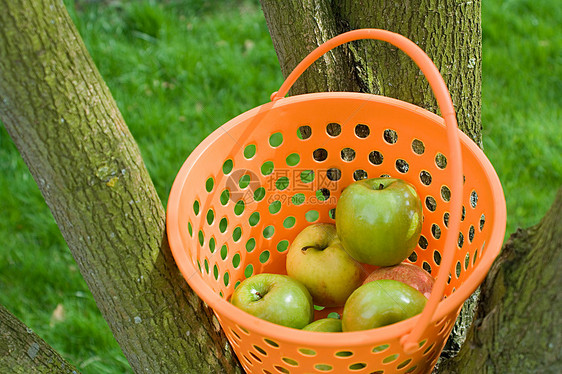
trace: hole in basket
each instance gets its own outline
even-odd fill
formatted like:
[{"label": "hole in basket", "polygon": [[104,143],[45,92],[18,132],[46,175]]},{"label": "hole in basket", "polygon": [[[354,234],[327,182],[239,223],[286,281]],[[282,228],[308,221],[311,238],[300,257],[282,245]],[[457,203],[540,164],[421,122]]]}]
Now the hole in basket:
[{"label": "hole in basket", "polygon": [[335,356],[340,357],[349,357],[353,355],[353,352],[349,351],[339,351],[335,353]]},{"label": "hole in basket", "polygon": [[265,176],[269,175],[273,172],[274,168],[274,165],[272,161],[267,161],[263,163],[261,167],[261,173]]},{"label": "hole in basket", "polygon": [[201,267],[200,261],[198,260],[197,259],[197,264],[199,272],[202,273],[203,273]]},{"label": "hole in basket", "polygon": [[390,144],[394,144],[397,142],[398,138],[397,132],[391,129],[386,129],[385,131],[384,129],[383,137],[386,142]]},{"label": "hole in basket", "polygon": [[445,169],[447,165],[447,159],[445,155],[441,153],[437,153],[435,157],[435,163],[437,167],[441,169]]},{"label": "hole in basket", "polygon": [[259,223],[260,219],[260,213],[256,211],[250,215],[248,222],[249,221],[250,226],[254,227],[255,226]]},{"label": "hole in basket", "polygon": [[270,146],[275,148],[276,147],[280,146],[283,142],[283,137],[282,133],[278,132],[273,134],[272,134],[269,139],[269,142]]},{"label": "hole in basket", "polygon": [[315,177],[314,172],[313,170],[302,170],[300,174],[300,178],[301,182],[306,184],[309,183],[313,182]]},{"label": "hole in basket", "polygon": [[210,226],[214,221],[214,213],[212,209],[209,209],[206,216],[207,222]]},{"label": "hole in basket", "polygon": [[414,263],[417,261],[418,257],[417,253],[414,251],[413,251],[408,258],[408,260]]},{"label": "hole in basket", "polygon": [[199,230],[198,237],[199,243],[202,247],[204,244],[204,234],[202,230]]},{"label": "hole in basket", "polygon": [[222,260],[225,260],[227,258],[228,252],[228,248],[226,244],[224,244],[221,248],[221,256]]},{"label": "hole in basket", "polygon": [[215,280],[218,280],[219,275],[219,271],[217,266],[216,263],[213,267],[213,273]]},{"label": "hole in basket", "polygon": [[455,270],[455,274],[457,279],[460,277],[461,273],[461,265],[460,261],[457,261]]},{"label": "hole in basket", "polygon": [[233,234],[232,236],[234,241],[237,242],[240,238],[242,234],[242,230],[240,226],[238,226],[233,230]]},{"label": "hole in basket", "polygon": [[230,276],[228,272],[225,272],[223,276],[223,281],[226,288],[229,285],[230,281]]},{"label": "hole in basket", "polygon": [[273,367],[280,373],[286,374],[290,374],[289,370],[281,366],[280,366],[277,365]]},{"label": "hole in basket", "polygon": [[373,348],[372,351],[373,353],[377,353],[382,352],[389,348],[389,345],[387,344],[383,344],[385,345],[380,345]]},{"label": "hole in basket", "polygon": [[428,246],[428,242],[424,235],[420,235],[420,237],[418,241],[419,247],[425,250]]},{"label": "hole in basket", "polygon": [[424,185],[429,186],[431,183],[432,182],[432,178],[431,174],[427,171],[423,170],[420,174],[420,180]]},{"label": "hole in basket", "polygon": [[247,188],[251,181],[251,177],[249,174],[245,174],[241,176],[238,183],[240,188],[242,189]]},{"label": "hole in basket", "polygon": [[441,255],[439,251],[435,250],[433,254],[433,258],[436,265],[440,265],[441,261]]},{"label": "hole in basket", "polygon": [[417,369],[417,365],[415,365],[413,366],[406,371],[405,374],[408,374],[413,372]]},{"label": "hole in basket", "polygon": [[236,253],[233,257],[232,260],[232,264],[235,269],[239,267],[241,261],[241,257],[240,254]]},{"label": "hole in basket", "polygon": [[355,150],[351,149],[353,148],[345,147],[347,148],[343,148],[340,153],[340,156],[342,160],[348,162],[353,161],[356,155]]},{"label": "hole in basket", "polygon": [[193,208],[194,214],[197,216],[198,215],[200,210],[200,206],[199,201],[195,200],[193,204]]},{"label": "hole in basket", "polygon": [[215,253],[214,252],[216,248],[216,242],[214,238],[212,236],[209,241],[209,249],[211,253]]},{"label": "hole in basket", "polygon": [[447,211],[446,214],[445,212],[443,216],[443,220],[445,227],[449,228],[448,227],[448,226],[450,215]]},{"label": "hole in basket", "polygon": [[245,208],[245,204],[243,200],[238,200],[240,201],[237,201],[234,207],[234,213],[238,216],[239,216],[244,212]]},{"label": "hole in basket", "polygon": [[311,137],[312,134],[312,130],[310,126],[306,125],[304,126],[300,126],[297,130],[297,137],[302,140],[305,140]]},{"label": "hole in basket", "polygon": [[319,371],[330,371],[334,368],[331,365],[327,364],[317,364],[313,367]]},{"label": "hole in basket", "polygon": [[362,169],[358,169],[353,173],[353,177],[355,181],[356,181],[369,178],[368,177],[368,175],[366,171]]},{"label": "hole in basket", "polygon": [[376,371],[375,371],[371,373],[368,374],[384,374],[384,370],[378,370]]},{"label": "hole in basket", "polygon": [[306,348],[299,348],[298,350],[302,355],[309,356],[315,356],[317,354],[314,350]]},{"label": "hole in basket", "polygon": [[276,342],[270,339],[264,338],[264,342],[270,346],[276,348],[280,347],[278,346],[280,345]]},{"label": "hole in basket", "polygon": [[253,275],[253,266],[252,264],[248,264],[245,269],[244,274],[247,279]]},{"label": "hole in basket", "polygon": [[336,214],[336,210],[337,209],[333,208],[329,210],[329,217],[334,220],[335,220]]},{"label": "hole in basket", "polygon": [[258,352],[264,356],[267,356],[267,352],[262,348],[256,345],[253,345],[253,348]]},{"label": "hole in basket", "polygon": [[284,176],[282,177],[280,177],[275,183],[276,188],[279,190],[285,190],[289,185],[289,178]]},{"label": "hole in basket", "polygon": [[232,171],[233,167],[233,163],[232,159],[227,159],[223,164],[222,169],[224,174],[228,174]]},{"label": "hole in basket", "polygon": [[397,369],[401,369],[408,365],[412,360],[413,359],[408,359],[404,361],[397,366]]},{"label": "hole in basket", "polygon": [[274,226],[270,225],[263,230],[263,234],[264,238],[268,239],[272,237],[273,236],[275,231]]},{"label": "hole in basket", "polygon": [[223,190],[220,196],[220,202],[223,206],[228,204],[228,202],[230,198],[230,194],[229,190],[225,189],[226,190]]},{"label": "hole in basket", "polygon": [[206,184],[206,190],[207,192],[211,192],[213,189],[214,185],[214,181],[212,177],[211,177],[207,179]]},{"label": "hole in basket", "polygon": [[300,162],[300,158],[299,154],[295,153],[292,153],[286,157],[286,162],[288,166],[295,166]]},{"label": "hole in basket", "polygon": [[191,238],[192,236],[193,238],[193,230],[191,222],[188,222],[188,232]]},{"label": "hole in basket", "polygon": [[459,248],[462,248],[464,244],[464,236],[462,232],[459,232],[459,234],[457,244]]},{"label": "hole in basket", "polygon": [[465,270],[467,270],[469,266],[470,262],[470,256],[468,252],[467,252],[465,256],[464,267]]},{"label": "hole in basket", "polygon": [[349,367],[350,370],[360,370],[366,367],[368,365],[365,363],[353,363],[355,364],[351,364]]},{"label": "hole in basket", "polygon": [[287,357],[283,357],[282,360],[286,363],[292,366],[298,366],[298,362],[293,359]]},{"label": "hole in basket", "polygon": [[369,161],[374,165],[378,165],[382,164],[384,158],[382,154],[378,151],[371,151],[369,155]]},{"label": "hole in basket", "polygon": [[277,251],[280,253],[285,252],[288,248],[289,244],[288,240],[281,240],[277,245]]},{"label": "hole in basket", "polygon": [[305,200],[305,195],[302,193],[296,193],[291,199],[291,200],[293,204],[298,206],[303,204]]},{"label": "hole in basket", "polygon": [[341,170],[337,168],[329,168],[326,173],[327,177],[330,181],[338,181],[340,178],[341,180]]},{"label": "hole in basket", "polygon": [[295,217],[291,216],[286,217],[283,223],[283,226],[288,229],[292,228],[295,224],[296,220]]},{"label": "hole in basket", "polygon": [[446,202],[448,202],[450,201],[451,193],[450,189],[445,185],[444,184],[441,188],[441,195],[442,199]]},{"label": "hole in basket", "polygon": [[471,193],[470,198],[470,204],[472,208],[475,208],[477,206],[478,200],[478,195],[476,191],[474,189]]},{"label": "hole in basket", "polygon": [[400,354],[392,354],[394,355],[390,355],[384,358],[382,362],[385,363],[389,363],[394,361],[398,359],[399,355]]},{"label": "hole in basket", "polygon": [[239,285],[240,285],[241,281],[239,280],[235,283],[234,287],[235,291]]},{"label": "hole in basket", "polygon": [[246,159],[250,159],[255,156],[256,150],[256,145],[253,144],[247,145],[244,150],[244,156]]},{"label": "hole in basket", "polygon": [[432,234],[435,239],[439,239],[441,236],[441,231],[440,227],[436,224],[432,224],[431,229]]},{"label": "hole in basket", "polygon": [[468,239],[471,244],[474,238],[475,233],[475,229],[473,225],[472,224],[469,228]]},{"label": "hole in basket", "polygon": [[330,196],[330,190],[326,188],[323,188],[316,191],[316,197],[319,202],[323,202],[327,200]]},{"label": "hole in basket", "polygon": [[420,140],[418,139],[414,139],[412,142],[412,148],[413,152],[419,155],[422,155],[425,151],[425,147],[424,143]]},{"label": "hole in basket", "polygon": [[269,205],[269,211],[271,214],[275,214],[279,212],[281,209],[281,205],[282,205],[280,201],[278,200],[274,201]]},{"label": "hole in basket", "polygon": [[319,218],[319,212],[315,210],[309,210],[305,215],[305,220],[306,218],[307,222],[312,223],[318,220]]},{"label": "hole in basket", "polygon": [[254,201],[261,201],[265,196],[266,192],[264,187],[259,187],[254,193]]},{"label": "hole in basket", "polygon": [[329,123],[326,127],[326,131],[329,136],[334,137],[339,136],[341,132],[341,128],[340,124],[336,123]]},{"label": "hole in basket", "polygon": [[222,234],[223,233],[226,231],[228,224],[227,218],[225,217],[223,217],[219,223],[219,230]]},{"label": "hole in basket", "polygon": [[260,254],[259,259],[260,263],[264,264],[269,260],[270,256],[270,252],[266,250]]},{"label": "hole in basket", "polygon": [[204,265],[205,271],[208,275],[209,272],[209,264],[207,259],[204,260]]},{"label": "hole in basket", "polygon": [[473,262],[473,266],[474,265],[477,259],[478,251],[478,249],[476,249],[474,253],[472,264]]},{"label": "hole in basket", "polygon": [[409,165],[406,160],[401,159],[397,159],[395,165],[398,172],[403,173],[407,173],[409,169]]},{"label": "hole in basket", "polygon": [[256,244],[256,240],[254,238],[250,238],[246,243],[245,247],[247,252],[252,252],[255,248]]},{"label": "hole in basket", "polygon": [[429,353],[432,349],[434,347],[435,343],[433,343],[430,345],[424,350],[423,355],[425,355]]},{"label": "hole in basket", "polygon": [[479,224],[480,231],[482,231],[484,227],[485,223],[485,216],[486,215],[482,214],[480,219]]},{"label": "hole in basket", "polygon": [[328,156],[328,153],[326,149],[322,148],[319,148],[313,151],[313,159],[316,161],[321,162],[326,160]]},{"label": "hole in basket", "polygon": [[434,212],[435,211],[437,206],[436,201],[432,196],[427,196],[425,200],[425,204],[428,210],[432,212]]},{"label": "hole in basket", "polygon": [[422,264],[422,268],[430,274],[431,274],[432,269],[429,263],[425,261]]},{"label": "hole in basket", "polygon": [[250,355],[257,361],[261,363],[262,361],[259,357],[252,352],[249,352]]},{"label": "hole in basket", "polygon": [[461,221],[464,221],[466,214],[466,209],[464,205],[462,207]]},{"label": "hole in basket", "polygon": [[365,138],[369,136],[370,132],[370,130],[368,126],[364,124],[357,124],[355,127],[355,133],[357,137],[361,138]]}]

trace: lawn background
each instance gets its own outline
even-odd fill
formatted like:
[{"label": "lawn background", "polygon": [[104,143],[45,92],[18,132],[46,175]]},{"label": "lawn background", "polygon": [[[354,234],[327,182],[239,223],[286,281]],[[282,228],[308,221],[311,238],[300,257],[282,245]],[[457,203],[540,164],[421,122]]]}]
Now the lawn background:
[{"label": "lawn background", "polygon": [[[229,119],[266,101],[282,82],[276,55],[258,1],[228,1],[180,0],[163,2],[87,1],[74,2],[67,0],[66,4],[94,60],[111,91],[140,148],[157,190],[164,203],[175,175],[183,160],[209,133]],[[555,0],[485,1],[482,6],[483,43],[483,102],[482,111],[484,150],[500,176],[506,197],[508,212],[508,232],[535,224],[545,214],[562,182],[562,132],[561,128],[562,44],[560,33],[561,8]],[[79,368],[82,373],[125,373],[131,370],[98,310],[36,185],[2,125],[0,129],[0,234],[0,302]]]}]

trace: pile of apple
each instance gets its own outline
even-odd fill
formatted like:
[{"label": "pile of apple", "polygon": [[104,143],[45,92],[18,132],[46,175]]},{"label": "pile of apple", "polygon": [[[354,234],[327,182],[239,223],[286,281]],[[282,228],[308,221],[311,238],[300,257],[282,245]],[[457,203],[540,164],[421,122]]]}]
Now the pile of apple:
[{"label": "pile of apple", "polygon": [[[431,275],[421,268],[403,261],[412,253],[418,241],[422,224],[422,204],[414,186],[400,179],[392,178],[374,178],[354,182],[344,190],[336,205],[336,225],[321,223],[310,225],[300,232],[290,246],[286,260],[287,275],[263,273],[251,277],[241,282],[231,297],[232,304],[255,316],[280,325],[312,331],[335,332],[365,330],[389,325],[411,317],[422,311],[430,294],[434,281]],[[344,308],[340,318],[324,318],[314,321],[314,306]],[[375,269],[369,274],[365,268]]]}]

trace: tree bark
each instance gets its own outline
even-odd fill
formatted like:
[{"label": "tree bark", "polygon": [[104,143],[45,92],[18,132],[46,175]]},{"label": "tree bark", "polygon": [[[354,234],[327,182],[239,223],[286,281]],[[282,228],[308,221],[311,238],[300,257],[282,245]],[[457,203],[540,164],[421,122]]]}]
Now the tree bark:
[{"label": "tree bark", "polygon": [[[84,46],[61,1],[0,0],[0,117],[35,179],[101,311],[134,371],[161,373],[171,372],[234,373],[241,370],[213,314],[188,287],[175,265],[165,236],[165,214],[137,147],[110,93]],[[0,372],[8,372],[13,369],[5,361],[0,364]]]},{"label": "tree bark", "polygon": [[8,372],[16,374],[42,373],[77,374],[78,372],[73,365],[68,362],[36,334],[21,322],[0,304],[0,369],[6,373]]},{"label": "tree bark", "polygon": [[560,269],[562,265],[562,189],[561,187],[551,208],[538,225],[524,230],[520,229],[510,237],[481,287],[481,295],[474,321],[467,336],[467,340],[457,356],[440,367],[439,373],[463,374],[482,373],[490,374],[509,373],[562,373],[562,331],[560,327],[562,323],[562,295],[560,291],[562,276]]}]

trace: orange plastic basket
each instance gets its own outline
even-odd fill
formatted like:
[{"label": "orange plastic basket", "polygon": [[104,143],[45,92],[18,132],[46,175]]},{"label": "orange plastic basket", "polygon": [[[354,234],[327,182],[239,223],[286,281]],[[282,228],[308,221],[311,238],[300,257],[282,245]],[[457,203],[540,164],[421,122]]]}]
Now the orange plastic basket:
[{"label": "orange plastic basket", "polygon": [[[397,34],[377,29],[363,29],[341,34],[317,48],[298,65],[269,102],[240,115],[223,125],[202,142],[185,161],[171,189],[167,214],[167,228],[173,256],[189,285],[214,311],[226,335],[245,370],[252,373],[425,373],[432,370],[464,302],[480,284],[500,250],[505,230],[506,211],[502,188],[493,168],[481,150],[457,128],[455,113],[449,93],[436,67],[425,53],[411,41]],[[334,222],[333,212],[341,191],[354,180],[383,175],[398,177],[413,183],[422,199],[424,219],[420,242],[408,261],[429,271],[437,280],[423,313],[410,319],[378,329],[340,333],[318,333],[288,328],[255,318],[227,302],[239,282],[254,274],[265,272],[285,274],[285,258],[289,244],[303,228],[314,222]],[[409,55],[420,67],[436,96],[443,118],[414,105],[387,97],[358,93],[313,93],[285,98],[286,93],[303,71],[327,51],[344,43],[359,39],[377,39],[391,43]],[[326,309],[316,315],[325,315],[331,311]]]}]

